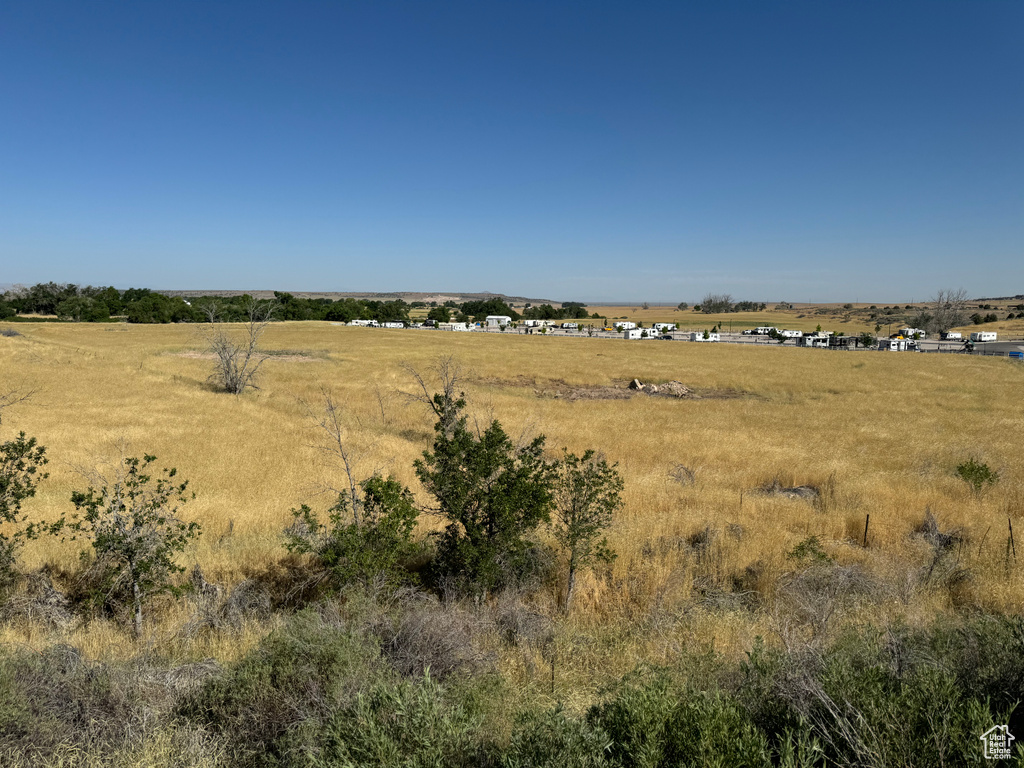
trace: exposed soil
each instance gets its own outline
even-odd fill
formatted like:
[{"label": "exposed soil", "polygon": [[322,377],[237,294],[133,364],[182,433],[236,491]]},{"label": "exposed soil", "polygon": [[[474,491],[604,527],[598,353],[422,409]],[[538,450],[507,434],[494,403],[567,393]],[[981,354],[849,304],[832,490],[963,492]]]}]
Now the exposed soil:
[{"label": "exposed soil", "polygon": [[613,380],[612,385],[574,385],[562,379],[540,379],[521,375],[512,378],[484,377],[476,379],[475,383],[491,386],[532,389],[537,397],[574,401],[581,400],[625,400],[636,396],[657,397],[672,399],[725,399],[748,398],[754,396],[749,393],[731,389],[718,390],[710,389],[696,389],[684,386],[677,381],[657,386],[657,392],[647,388],[637,390],[630,387],[630,382],[625,380]]}]

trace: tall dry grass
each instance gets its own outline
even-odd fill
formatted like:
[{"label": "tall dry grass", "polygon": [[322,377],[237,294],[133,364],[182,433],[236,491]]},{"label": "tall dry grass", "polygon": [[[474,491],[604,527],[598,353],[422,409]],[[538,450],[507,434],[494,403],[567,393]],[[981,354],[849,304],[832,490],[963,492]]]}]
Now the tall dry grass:
[{"label": "tall dry grass", "polygon": [[[260,390],[236,397],[211,389],[199,339],[189,326],[20,324],[21,337],[0,338],[0,387],[36,390],[30,402],[5,412],[0,438],[24,429],[48,447],[50,477],[30,506],[34,515],[49,520],[68,509],[71,491],[85,487],[82,470],[127,454],[153,453],[188,479],[197,496],[182,512],[202,523],[205,536],[185,560],[200,563],[208,579],[231,586],[284,555],[280,533],[295,506],[330,504],[322,489],[339,483],[341,469],[324,454],[312,418],[325,386],[344,407],[346,436],[362,474],[390,473],[416,490],[412,463],[430,444],[433,424],[427,409],[400,394],[414,388],[404,364],[426,373],[439,355],[452,355],[461,363],[472,417],[499,419],[510,433],[544,433],[552,450],[598,448],[619,465],[625,479],[624,508],[608,538],[619,556],[609,570],[581,579],[572,626],[602,636],[582,653],[566,650],[562,687],[585,691],[601,675],[630,668],[639,659],[659,660],[692,643],[739,653],[758,635],[780,634],[773,596],[795,566],[786,555],[799,542],[816,535],[829,555],[889,585],[883,596],[848,609],[876,619],[926,620],[939,612],[973,607],[1018,612],[1024,598],[1023,566],[1006,560],[1007,520],[1024,517],[1024,461],[1020,447],[1024,366],[1001,359],[554,338],[350,328],[323,323],[274,324],[265,335],[265,347],[283,353],[266,362]],[[259,630],[240,640],[209,638],[201,648],[175,638],[188,607],[168,608],[152,629],[152,639],[174,655],[233,657],[250,647]],[[935,554],[915,533],[929,509],[943,530],[960,531],[955,566],[968,575],[952,580],[949,559],[928,578],[951,578],[948,588],[922,590],[919,585]],[[702,394],[700,398],[573,399],[563,396],[574,388],[621,386],[634,377],[653,382],[679,380]],[[130,642],[114,626],[96,621],[68,637],[93,655],[130,653]],[[976,497],[953,472],[969,456],[986,462],[1001,473],[998,485]],[[73,547],[44,539],[24,549],[24,566],[74,567]],[[753,492],[775,481],[821,488],[819,502]],[[510,675],[535,675],[543,659],[513,654],[506,659]],[[2,629],[0,640],[38,642],[41,630],[22,623]],[[554,588],[532,599],[540,610],[554,610]],[[754,611],[742,601],[746,594],[764,595]],[[863,527],[870,513],[868,547],[863,546]]]}]

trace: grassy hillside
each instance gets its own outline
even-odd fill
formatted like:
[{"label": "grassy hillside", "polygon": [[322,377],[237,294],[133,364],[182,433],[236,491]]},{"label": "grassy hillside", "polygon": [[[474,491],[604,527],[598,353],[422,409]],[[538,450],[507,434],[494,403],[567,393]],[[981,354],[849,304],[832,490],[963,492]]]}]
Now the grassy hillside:
[{"label": "grassy hillside", "polygon": [[[925,626],[939,617],[973,610],[1017,614],[1024,600],[1024,565],[1007,556],[1008,519],[1017,527],[1024,515],[1023,366],[1003,359],[861,352],[811,354],[799,349],[686,344],[628,344],[618,341],[351,328],[313,322],[272,325],[263,340],[271,352],[259,390],[234,398],[206,383],[212,366],[191,327],[19,323],[20,337],[0,337],[0,389],[35,390],[29,402],[4,411],[1,438],[23,429],[49,448],[50,475],[29,507],[36,516],[52,520],[86,484],[80,470],[108,464],[120,454],[151,453],[189,479],[197,497],[182,512],[203,524],[204,535],[185,561],[200,564],[207,580],[228,589],[248,577],[274,569],[285,555],[281,532],[301,502],[323,510],[333,501],[323,490],[338,485],[340,468],[325,459],[314,420],[325,386],[344,409],[344,426],[361,474],[391,473],[420,494],[411,465],[432,440],[432,414],[401,393],[414,391],[408,365],[428,375],[439,355],[458,360],[471,415],[499,419],[511,435],[544,433],[551,451],[598,449],[618,465],[625,480],[624,508],[608,536],[618,560],[581,578],[573,615],[557,624],[556,643],[562,643],[551,695],[543,649],[509,649],[492,637],[499,672],[516,695],[542,702],[560,699],[576,712],[594,702],[599,688],[642,662],[671,663],[684,649],[709,648],[729,659],[742,659],[760,636],[771,646],[783,646],[860,622]],[[184,632],[196,613],[194,601],[165,601],[146,630],[149,647],[173,660],[240,659],[281,620],[273,617],[216,632]],[[77,647],[89,658],[132,658],[138,649],[122,625],[103,618],[57,630],[23,616],[0,626],[0,642],[38,647],[58,641]],[[824,608],[794,606],[793,587],[809,550],[857,573],[864,590]],[[24,567],[75,570],[75,547],[43,538],[25,548]],[[957,476],[955,467],[973,457],[999,472],[999,483],[977,495]],[[526,611],[555,620],[562,583],[556,579],[520,599]],[[632,378],[655,383],[679,380],[695,397],[620,396]],[[928,515],[956,546],[940,553],[922,532]],[[795,498],[771,491],[796,485],[813,487],[813,498]],[[824,625],[807,615],[825,610]],[[423,517],[422,534],[438,524]]]}]

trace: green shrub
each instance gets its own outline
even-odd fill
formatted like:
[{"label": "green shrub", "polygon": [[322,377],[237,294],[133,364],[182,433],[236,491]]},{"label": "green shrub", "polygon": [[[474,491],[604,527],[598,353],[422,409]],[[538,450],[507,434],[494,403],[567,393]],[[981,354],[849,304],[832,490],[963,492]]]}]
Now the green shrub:
[{"label": "green shrub", "polygon": [[48,462],[45,456],[45,448],[37,445],[35,438],[28,438],[22,431],[17,438],[0,443],[0,527],[6,527],[6,532],[0,530],[0,593],[14,584],[17,551],[27,538],[35,537],[36,530],[33,525],[24,525],[27,517],[22,508],[25,500],[34,497],[39,482],[48,476],[39,469]]},{"label": "green shrub", "polygon": [[310,765],[334,768],[366,766],[385,768],[455,768],[481,764],[480,758],[486,749],[486,740],[482,731],[482,719],[471,698],[464,702],[448,696],[446,689],[427,675],[417,681],[381,681],[365,692],[358,694],[352,702],[331,712],[323,723],[310,727],[310,740],[315,745],[310,750]]},{"label": "green shrub", "polygon": [[503,768],[608,768],[613,765],[608,756],[612,741],[600,727],[592,727],[583,719],[570,717],[559,707],[542,713],[528,713],[521,717],[514,730],[508,748],[502,758]]},{"label": "green shrub", "polygon": [[324,723],[335,708],[349,706],[358,694],[380,677],[379,654],[374,644],[365,638],[328,624],[311,612],[303,612],[282,629],[269,636],[240,662],[185,698],[179,707],[179,715],[221,732],[231,743],[240,766],[289,765],[297,752],[309,752],[310,724]]},{"label": "green shrub", "polygon": [[737,702],[720,691],[704,691],[689,687],[674,687],[665,676],[659,675],[646,682],[627,682],[611,700],[592,708],[587,717],[588,723],[603,730],[612,742],[609,752],[614,764],[629,768],[654,768],[671,765],[758,767],[771,765],[767,738],[751,724],[746,712]]},{"label": "green shrub", "polygon": [[292,512],[296,522],[285,531],[286,546],[290,552],[310,554],[318,565],[330,572],[337,586],[355,582],[367,586],[372,585],[394,587],[411,580],[413,576],[404,566],[420,549],[412,539],[418,515],[411,492],[394,479],[375,476],[361,483],[361,520],[354,516],[349,495],[343,492],[328,513],[329,524],[321,523],[317,515],[306,505]]},{"label": "green shrub", "polygon": [[999,478],[998,472],[991,469],[986,463],[980,462],[972,457],[967,461],[960,464],[956,467],[956,473],[972,490],[976,494],[980,494],[985,487],[995,484]]}]

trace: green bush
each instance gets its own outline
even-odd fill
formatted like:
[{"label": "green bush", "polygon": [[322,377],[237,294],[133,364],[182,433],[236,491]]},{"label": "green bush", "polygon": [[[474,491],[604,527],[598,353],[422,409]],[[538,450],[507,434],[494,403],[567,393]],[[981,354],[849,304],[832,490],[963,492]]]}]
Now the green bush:
[{"label": "green bush", "polygon": [[309,754],[315,734],[309,726],[326,722],[335,708],[350,706],[358,694],[380,678],[379,651],[370,640],[326,623],[312,612],[305,612],[268,637],[240,662],[183,700],[178,709],[181,716],[219,731],[230,741],[239,766],[251,766],[304,764],[298,760],[299,754]]},{"label": "green bush", "polygon": [[627,682],[612,699],[591,709],[587,717],[588,724],[603,730],[612,742],[609,752],[614,765],[630,768],[654,768],[677,765],[746,767],[771,765],[767,738],[752,725],[746,712],[736,701],[719,690],[704,691],[691,687],[673,686],[666,676],[658,675],[649,681]]},{"label": "green bush", "polygon": [[991,469],[986,463],[980,462],[972,457],[967,461],[960,464],[956,467],[956,473],[972,490],[976,494],[980,494],[985,487],[995,484],[999,478],[998,472]]},{"label": "green bush", "polygon": [[479,764],[477,757],[490,749],[490,738],[482,729],[481,699],[469,683],[462,687],[435,682],[429,671],[414,680],[403,679],[383,660],[371,635],[332,625],[308,610],[266,639],[243,660],[183,700],[177,714],[196,725],[210,727],[230,742],[237,766],[325,766],[465,766]]},{"label": "green bush", "polygon": [[528,713],[521,717],[514,730],[508,747],[502,759],[503,768],[609,768],[613,765],[608,755],[613,742],[600,727],[592,727],[583,719],[570,717],[560,708],[540,713]]},{"label": "green bush", "polygon": [[352,702],[331,712],[324,722],[310,728],[310,740],[316,744],[309,751],[311,765],[334,768],[366,766],[385,768],[451,768],[480,765],[486,752],[487,740],[482,730],[482,719],[471,698],[461,701],[448,696],[445,688],[430,678],[429,673],[417,681],[382,681],[363,693],[358,694]]},{"label": "green bush", "polygon": [[418,516],[411,492],[394,479],[375,476],[361,483],[360,518],[354,516],[349,495],[343,492],[328,513],[329,523],[321,523],[317,515],[306,505],[292,512],[296,522],[285,531],[286,547],[291,552],[311,555],[317,564],[330,572],[337,587],[354,582],[364,585],[394,587],[412,580],[413,576],[405,566],[421,549],[412,539]]}]

